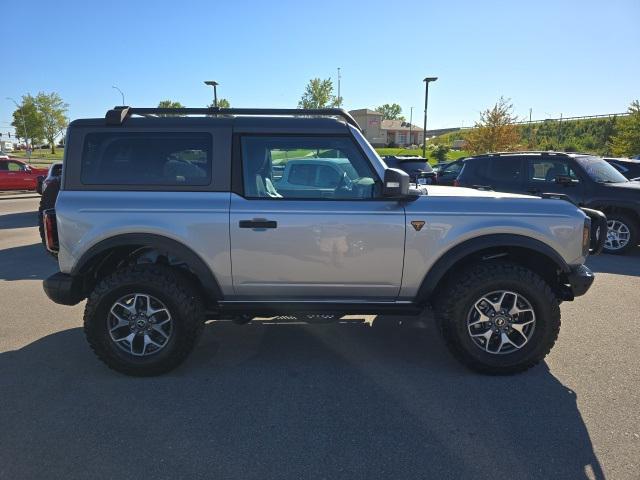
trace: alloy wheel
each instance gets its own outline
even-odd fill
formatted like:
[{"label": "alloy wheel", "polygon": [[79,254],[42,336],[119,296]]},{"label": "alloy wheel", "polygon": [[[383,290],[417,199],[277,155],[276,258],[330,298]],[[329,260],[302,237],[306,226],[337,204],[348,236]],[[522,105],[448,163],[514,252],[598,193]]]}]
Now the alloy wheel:
[{"label": "alloy wheel", "polygon": [[475,345],[484,351],[491,354],[506,354],[514,352],[525,346],[531,338],[535,329],[536,319],[535,313],[530,303],[525,297],[518,293],[506,290],[500,290],[488,293],[475,301],[467,316],[467,326],[468,332]]},{"label": "alloy wheel", "polygon": [[131,355],[141,357],[156,354],[166,346],[173,332],[173,319],[167,307],[155,297],[142,293],[132,293],[119,298],[112,306],[107,317],[107,327],[111,340],[122,350]]}]

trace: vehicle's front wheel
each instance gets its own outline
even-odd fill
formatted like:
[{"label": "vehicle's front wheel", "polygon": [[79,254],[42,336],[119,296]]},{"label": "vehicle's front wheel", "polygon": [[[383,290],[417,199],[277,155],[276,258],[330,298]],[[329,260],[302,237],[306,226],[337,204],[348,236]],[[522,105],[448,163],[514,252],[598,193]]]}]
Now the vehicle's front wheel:
[{"label": "vehicle's front wheel", "polygon": [[607,215],[607,235],[604,248],[604,253],[615,254],[623,254],[638,244],[638,225],[630,216],[623,213],[611,213]]},{"label": "vehicle's front wheel", "polygon": [[116,272],[102,280],[88,299],[84,316],[84,331],[90,345],[98,357],[111,368],[124,374],[136,376],[152,376],[168,372],[183,362],[196,345],[204,324],[202,303],[195,290],[170,268],[157,265],[136,265]]},{"label": "vehicle's front wheel", "polygon": [[477,263],[457,274],[448,283],[436,307],[437,319],[446,344],[454,355],[469,368],[482,373],[498,375],[515,373],[527,370],[538,363],[547,355],[557,339],[560,326],[560,312],[558,300],[548,285],[541,277],[530,270],[515,264],[499,262]]}]

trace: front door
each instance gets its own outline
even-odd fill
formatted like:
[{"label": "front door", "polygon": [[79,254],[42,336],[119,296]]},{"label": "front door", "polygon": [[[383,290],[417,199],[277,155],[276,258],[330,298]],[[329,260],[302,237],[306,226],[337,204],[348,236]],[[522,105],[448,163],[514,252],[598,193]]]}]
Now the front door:
[{"label": "front door", "polygon": [[[401,285],[404,252],[405,222],[404,208],[399,202],[378,198],[380,183],[368,160],[349,136],[259,136],[245,135],[239,139],[242,161],[242,191],[232,194],[230,208],[230,227],[233,282],[236,295],[241,298],[309,300],[318,299],[355,300],[395,300]],[[291,177],[290,172],[300,165],[305,165],[304,176],[302,169]],[[309,171],[316,163],[319,168]]]},{"label": "front door", "polygon": [[[577,205],[582,205],[584,198],[584,190],[583,183],[576,172],[565,158],[536,157],[528,159],[527,188],[527,192],[532,194],[539,195],[543,193],[559,193],[567,196]],[[558,181],[561,177],[566,180],[561,183]]]}]

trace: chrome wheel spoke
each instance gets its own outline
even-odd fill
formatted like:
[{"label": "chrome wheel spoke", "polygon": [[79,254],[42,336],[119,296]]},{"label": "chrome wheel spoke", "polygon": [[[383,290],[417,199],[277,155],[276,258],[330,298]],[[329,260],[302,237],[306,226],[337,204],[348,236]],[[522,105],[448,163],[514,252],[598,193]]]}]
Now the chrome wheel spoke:
[{"label": "chrome wheel spoke", "polygon": [[467,327],[470,337],[477,346],[486,352],[492,354],[508,354],[516,351],[523,347],[531,338],[535,327],[536,319],[535,312],[530,302],[524,296],[514,291],[500,290],[487,293],[479,298],[472,306],[467,317]]},{"label": "chrome wheel spoke", "polygon": [[155,354],[166,346],[173,333],[172,317],[167,307],[155,297],[142,293],[131,293],[117,300],[112,306],[107,317],[107,328],[112,341],[121,349],[127,353],[136,356],[143,356]]}]

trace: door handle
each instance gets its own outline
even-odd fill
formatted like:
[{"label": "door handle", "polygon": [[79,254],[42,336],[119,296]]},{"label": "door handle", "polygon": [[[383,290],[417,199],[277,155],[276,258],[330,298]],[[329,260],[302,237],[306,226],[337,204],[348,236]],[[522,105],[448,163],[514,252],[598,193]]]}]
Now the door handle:
[{"label": "door handle", "polygon": [[242,228],[258,229],[277,228],[277,223],[278,222],[264,219],[254,219],[250,220],[239,220],[239,227]]}]

